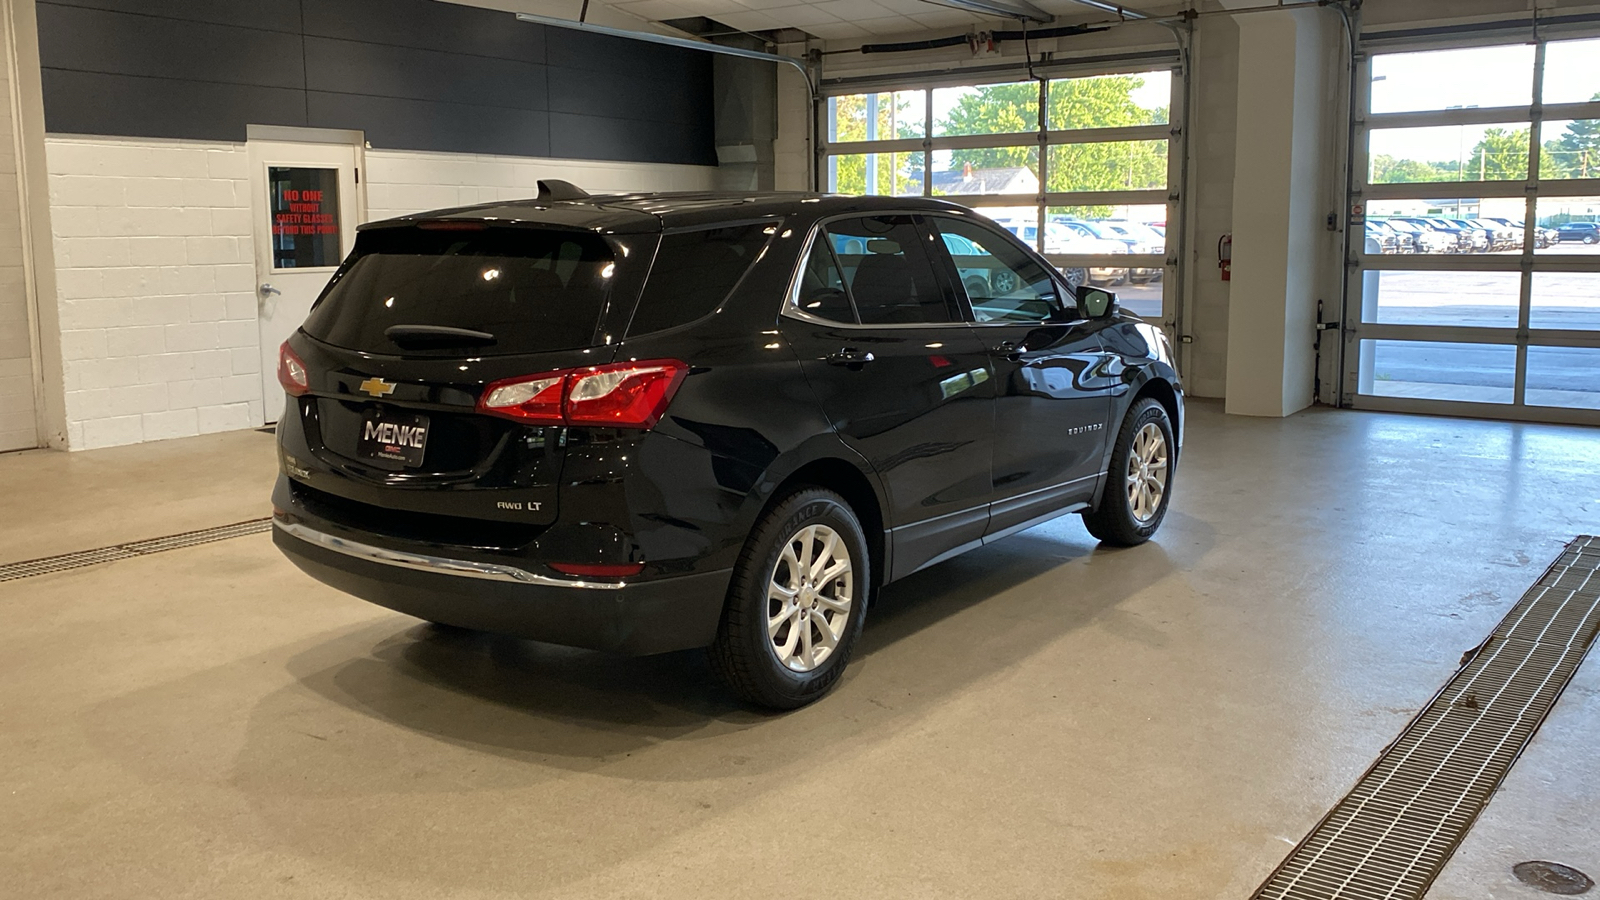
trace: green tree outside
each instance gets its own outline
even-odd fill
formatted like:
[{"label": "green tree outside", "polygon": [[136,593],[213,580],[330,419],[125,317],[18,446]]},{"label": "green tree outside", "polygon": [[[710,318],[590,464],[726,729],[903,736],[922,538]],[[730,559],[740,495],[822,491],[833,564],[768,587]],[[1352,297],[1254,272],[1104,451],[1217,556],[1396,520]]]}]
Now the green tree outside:
[{"label": "green tree outside", "polygon": [[[1544,154],[1541,158],[1541,176],[1548,178],[1600,178],[1600,119],[1570,121],[1563,134],[1554,140],[1545,142]],[[1600,92],[1591,99],[1600,103]]]},{"label": "green tree outside", "polygon": [[[923,93],[918,91],[880,93],[876,95],[876,140],[919,138],[923,136],[925,111]],[[923,154],[919,152],[875,155],[876,193],[898,195],[921,194]],[[868,141],[868,95],[848,95],[832,98],[836,133],[835,142]],[[867,194],[867,163],[869,155],[857,154],[832,157],[829,163],[836,169],[833,190],[847,194]]]},{"label": "green tree outside", "polygon": [[[1045,190],[1051,192],[1134,190],[1166,187],[1168,144],[1167,140],[1050,145]],[[1051,81],[1048,90],[1049,130],[1060,130],[1165,124],[1170,120],[1167,107],[1152,109],[1139,106],[1131,95],[1146,83],[1137,75],[1093,77]],[[1039,121],[1039,86],[1034,82],[979,87],[962,97],[935,129],[939,135],[957,135],[1036,132]],[[1026,167],[1038,173],[1038,146],[1018,146],[953,151],[951,168],[984,169]],[[1066,208],[1068,215],[1100,218],[1111,214],[1111,208]]]}]

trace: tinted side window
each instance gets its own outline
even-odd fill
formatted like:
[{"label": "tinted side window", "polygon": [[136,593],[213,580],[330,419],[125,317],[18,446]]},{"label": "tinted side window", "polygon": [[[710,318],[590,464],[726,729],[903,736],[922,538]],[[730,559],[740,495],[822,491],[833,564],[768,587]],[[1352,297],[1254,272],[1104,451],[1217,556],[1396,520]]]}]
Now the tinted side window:
[{"label": "tinted side window", "polygon": [[925,238],[910,215],[890,215],[838,221],[826,225],[826,232],[837,259],[862,324],[903,324],[956,322],[959,318],[937,279]]},{"label": "tinted side window", "polygon": [[992,229],[968,221],[942,217],[933,217],[971,304],[976,322],[1035,322],[1047,320],[1060,311],[1062,307],[1055,281],[1044,267]]},{"label": "tinted side window", "polygon": [[664,235],[648,280],[628,329],[629,336],[651,333],[691,322],[709,314],[720,306],[764,248],[775,228],[770,224],[750,224]]},{"label": "tinted side window", "polygon": [[797,298],[799,308],[808,314],[833,321],[854,324],[857,320],[854,309],[846,292],[844,278],[835,262],[827,241],[819,240],[813,244],[802,273],[799,294]]}]

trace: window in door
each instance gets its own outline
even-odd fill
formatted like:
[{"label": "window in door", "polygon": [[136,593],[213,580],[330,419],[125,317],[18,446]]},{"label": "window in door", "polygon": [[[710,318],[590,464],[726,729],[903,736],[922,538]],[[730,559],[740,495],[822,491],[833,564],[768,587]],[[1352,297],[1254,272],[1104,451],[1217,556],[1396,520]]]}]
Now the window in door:
[{"label": "window in door", "polygon": [[802,275],[796,302],[800,310],[809,315],[835,322],[854,324],[858,320],[845,287],[844,277],[835,261],[828,240],[818,240],[812,245]]},{"label": "window in door", "polygon": [[925,234],[911,215],[887,215],[837,221],[826,225],[826,234],[862,324],[913,324],[960,322],[955,307],[936,275]]},{"label": "window in door", "polygon": [[978,323],[1028,323],[1048,320],[1062,311],[1062,303],[1055,281],[1041,265],[993,230],[971,222],[940,217],[934,220],[955,268]]},{"label": "window in door", "polygon": [[341,223],[339,211],[339,174],[336,168],[268,167],[268,194],[270,203],[273,270],[335,267],[341,260]]}]

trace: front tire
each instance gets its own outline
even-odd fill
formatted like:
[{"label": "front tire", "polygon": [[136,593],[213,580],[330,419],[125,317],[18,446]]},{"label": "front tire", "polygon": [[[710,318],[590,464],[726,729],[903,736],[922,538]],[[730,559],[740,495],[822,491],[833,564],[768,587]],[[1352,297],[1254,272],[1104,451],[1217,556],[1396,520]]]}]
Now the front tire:
[{"label": "front tire", "polygon": [[1147,397],[1136,402],[1129,411],[1117,436],[1099,508],[1082,514],[1087,531],[1101,542],[1115,546],[1135,546],[1149,540],[1159,528],[1169,505],[1176,447],[1171,421],[1165,409],[1159,402]]},{"label": "front tire", "polygon": [[728,688],[749,703],[786,711],[811,703],[827,693],[842,675],[862,626],[872,578],[865,537],[855,513],[841,496],[822,488],[804,488],[781,500],[757,521],[737,562],[717,637],[708,651],[712,669]]}]

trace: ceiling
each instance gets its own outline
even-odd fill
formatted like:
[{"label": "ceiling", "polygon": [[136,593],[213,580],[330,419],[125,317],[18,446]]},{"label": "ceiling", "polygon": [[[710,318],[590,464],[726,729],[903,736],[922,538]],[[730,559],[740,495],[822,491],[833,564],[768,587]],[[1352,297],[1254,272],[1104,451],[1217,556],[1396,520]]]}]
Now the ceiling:
[{"label": "ceiling", "polygon": [[[826,40],[843,40],[909,36],[937,32],[954,32],[975,25],[991,28],[1013,21],[975,14],[916,0],[599,0],[606,5],[640,19],[654,22],[702,16],[743,31],[765,31],[792,27]],[[1104,19],[1110,14],[1069,0],[1030,0],[1034,5],[1057,16],[1060,25]],[[1169,0],[1157,0],[1133,5],[1142,10],[1165,13],[1186,7],[1188,3]]]}]

